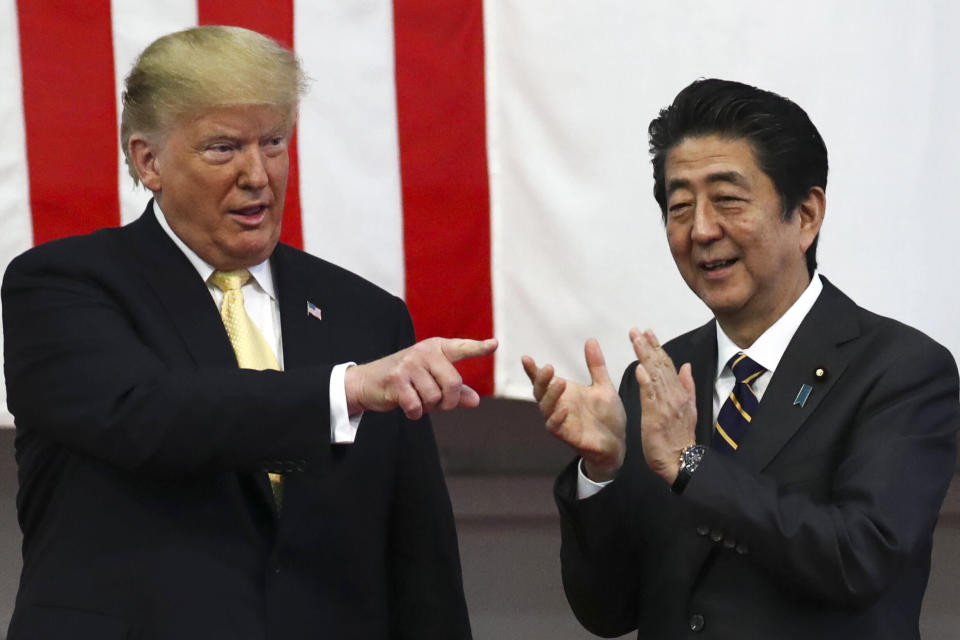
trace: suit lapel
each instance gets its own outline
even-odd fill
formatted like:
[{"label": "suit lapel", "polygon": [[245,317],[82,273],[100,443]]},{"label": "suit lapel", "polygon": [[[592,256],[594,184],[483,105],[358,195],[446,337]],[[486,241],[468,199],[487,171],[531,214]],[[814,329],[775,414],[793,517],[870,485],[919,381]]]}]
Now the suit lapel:
[{"label": "suit lapel", "polygon": [[[696,429],[696,442],[701,443],[710,443],[712,431],[713,397],[714,383],[717,356],[716,325],[713,320],[693,332],[689,341],[689,354],[696,391],[697,424]],[[684,361],[674,361],[677,368],[682,365]]]},{"label": "suit lapel", "polygon": [[[296,255],[292,249],[284,245],[278,245],[271,260],[278,292],[283,340],[284,369],[292,369],[312,365],[329,360],[326,356],[330,355],[329,330],[330,322],[322,318],[322,314],[331,307],[322,288],[304,280],[302,272],[296,268]],[[318,310],[320,318],[307,313],[308,303],[313,304]]]},{"label": "suit lapel", "polygon": [[[271,258],[271,264],[280,311],[284,370],[290,370],[313,365],[330,360],[329,323],[322,315],[330,306],[324,289],[304,279],[305,269],[298,268],[298,261],[302,258],[296,251],[286,245],[278,244]],[[265,473],[257,474],[257,486],[262,499],[270,508],[274,514],[278,516],[269,481]],[[285,502],[288,506],[296,489],[294,481],[286,480],[285,485]],[[307,313],[308,302],[316,306],[321,317]],[[318,416],[318,426],[325,423],[325,419]]]},{"label": "suit lapel", "polygon": [[[737,453],[737,459],[751,471],[759,473],[765,468],[825,398],[844,371],[848,363],[838,346],[860,335],[854,303],[823,277],[824,290],[791,340],[764,395],[746,438]],[[812,391],[803,406],[794,403],[803,384],[812,386]],[[814,374],[819,367],[829,373],[825,378],[819,378]]]},{"label": "suit lapel", "polygon": [[197,365],[215,367],[237,367],[236,358],[208,289],[193,266],[161,228],[155,217],[151,201],[140,218],[128,226],[133,241],[125,248],[133,254],[133,262],[138,265],[147,287],[154,292],[169,319],[177,329]]},{"label": "suit lapel", "polygon": [[[140,267],[142,277],[156,295],[170,320],[174,324],[198,366],[220,368],[237,368],[237,360],[219,314],[205,283],[200,278],[195,268],[161,228],[154,214],[151,201],[142,217],[128,226],[133,239],[128,248],[135,253],[134,260]],[[257,499],[274,516],[278,515],[266,473],[257,472],[238,472],[244,483],[249,482]]]}]

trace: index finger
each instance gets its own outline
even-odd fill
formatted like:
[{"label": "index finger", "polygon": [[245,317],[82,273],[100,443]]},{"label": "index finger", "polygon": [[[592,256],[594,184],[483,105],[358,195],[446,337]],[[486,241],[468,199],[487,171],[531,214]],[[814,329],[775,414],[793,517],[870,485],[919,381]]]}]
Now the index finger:
[{"label": "index finger", "polygon": [[532,383],[534,382],[538,372],[539,372],[539,368],[532,357],[525,355],[520,359],[526,374]]},{"label": "index finger", "polygon": [[448,338],[446,339],[441,339],[441,351],[448,361],[452,363],[467,358],[482,357],[492,354],[496,349],[499,341],[495,338],[490,338],[482,341],[460,338]]},{"label": "index finger", "polygon": [[647,368],[663,368],[675,370],[672,360],[669,356],[662,348],[653,332],[649,330],[641,332],[635,328],[630,331],[631,342],[637,357]]}]

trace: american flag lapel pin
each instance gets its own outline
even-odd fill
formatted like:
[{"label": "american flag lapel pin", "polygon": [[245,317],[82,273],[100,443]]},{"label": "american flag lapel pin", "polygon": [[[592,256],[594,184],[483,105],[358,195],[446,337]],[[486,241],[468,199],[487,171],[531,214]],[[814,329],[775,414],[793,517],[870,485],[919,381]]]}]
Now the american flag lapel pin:
[{"label": "american flag lapel pin", "polygon": [[306,311],[307,315],[322,321],[321,309],[308,300],[306,304]]}]

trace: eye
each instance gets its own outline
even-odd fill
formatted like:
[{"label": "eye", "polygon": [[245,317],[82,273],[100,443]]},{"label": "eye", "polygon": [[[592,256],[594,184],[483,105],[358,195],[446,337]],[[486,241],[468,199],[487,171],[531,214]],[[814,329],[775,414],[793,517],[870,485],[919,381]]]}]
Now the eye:
[{"label": "eye", "polygon": [[223,163],[229,161],[235,148],[235,147],[228,142],[214,142],[203,147],[203,156],[208,162],[217,163]]},{"label": "eye", "polygon": [[724,194],[714,197],[713,201],[716,207],[727,209],[732,209],[740,207],[747,201],[743,198],[738,196]]},{"label": "eye", "polygon": [[670,204],[668,207],[668,217],[675,218],[682,215],[693,207],[692,202],[688,201],[678,201]]},{"label": "eye", "polygon": [[276,155],[282,153],[286,146],[287,141],[285,136],[277,135],[265,139],[262,143],[263,148],[266,153],[272,155]]},{"label": "eye", "polygon": [[216,142],[208,145],[204,148],[205,153],[216,155],[221,155],[228,154],[233,150],[234,146],[226,142]]}]

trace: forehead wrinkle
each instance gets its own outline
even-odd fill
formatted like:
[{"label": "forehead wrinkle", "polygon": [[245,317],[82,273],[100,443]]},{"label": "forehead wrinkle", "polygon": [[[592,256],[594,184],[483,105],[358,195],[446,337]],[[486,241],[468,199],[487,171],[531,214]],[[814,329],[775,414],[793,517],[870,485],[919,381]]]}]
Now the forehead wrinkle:
[{"label": "forehead wrinkle", "polygon": [[[720,171],[708,174],[704,179],[707,184],[728,183],[741,188],[749,188],[750,182],[745,175],[737,171]],[[680,189],[690,189],[692,185],[691,179],[683,178],[673,178],[668,181],[667,188],[667,194],[668,196]]]},{"label": "forehead wrinkle", "polygon": [[668,197],[676,191],[680,189],[690,189],[691,183],[688,179],[682,178],[673,178],[668,181],[666,192]]},{"label": "forehead wrinkle", "polygon": [[741,187],[746,188],[749,186],[749,182],[746,176],[739,172],[735,171],[724,171],[722,172],[716,172],[709,174],[706,178],[706,183],[711,184],[720,182],[729,183]]}]

